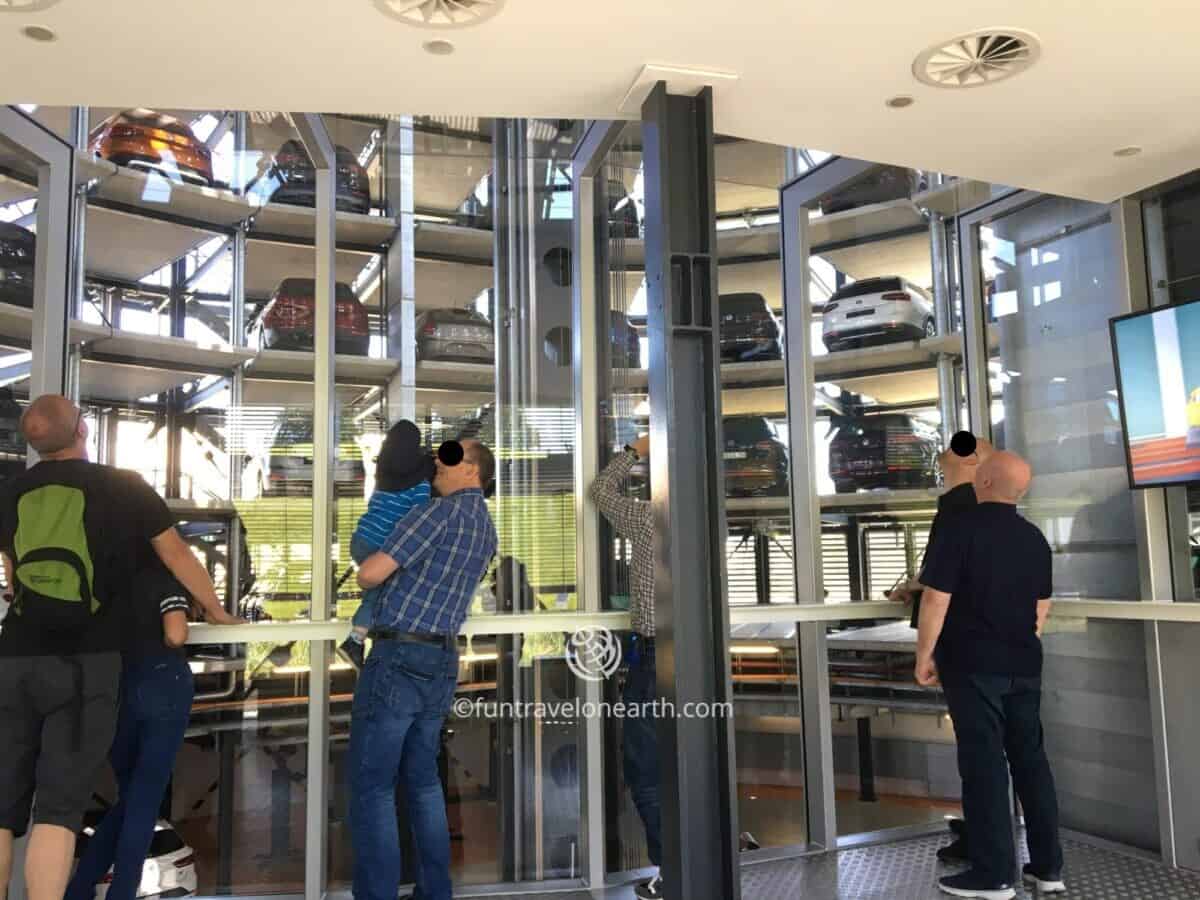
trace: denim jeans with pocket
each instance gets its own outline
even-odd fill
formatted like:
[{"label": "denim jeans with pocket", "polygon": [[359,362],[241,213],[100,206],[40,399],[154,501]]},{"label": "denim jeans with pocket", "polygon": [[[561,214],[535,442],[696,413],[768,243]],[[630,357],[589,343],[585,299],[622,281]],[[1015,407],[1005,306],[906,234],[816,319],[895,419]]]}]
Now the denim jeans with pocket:
[{"label": "denim jeans with pocket", "polygon": [[349,753],[350,823],[354,853],[353,890],[354,900],[396,900],[401,878],[401,847],[395,800],[396,787],[403,782],[417,855],[415,900],[451,900],[449,828],[438,764],[443,724],[453,702],[458,672],[457,646],[452,642],[448,649],[433,644],[379,640],[375,641],[355,688]]},{"label": "denim jeans with pocket", "polygon": [[194,690],[192,674],[182,654],[164,654],[126,663],[121,680],[121,696],[117,730],[109,757],[119,785],[119,800],[104,816],[82,856],[65,895],[65,900],[92,900],[96,885],[112,866],[113,878],[106,897],[112,900],[135,900],[163,798],[172,775],[175,761],[190,718]]}]

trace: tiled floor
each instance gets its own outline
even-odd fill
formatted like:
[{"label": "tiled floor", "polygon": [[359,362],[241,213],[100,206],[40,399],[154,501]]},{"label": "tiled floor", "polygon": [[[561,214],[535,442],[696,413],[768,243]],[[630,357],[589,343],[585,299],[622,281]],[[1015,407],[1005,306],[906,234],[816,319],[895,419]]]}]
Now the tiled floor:
[{"label": "tiled floor", "polygon": [[[950,870],[936,862],[936,851],[947,840],[941,835],[799,859],[746,866],[743,871],[743,900],[935,900],[946,897],[937,890],[936,879]],[[1099,848],[1076,840],[1065,840],[1067,899],[1088,900],[1196,900],[1200,897],[1200,876],[1170,869],[1142,857]],[[627,888],[604,892],[602,900],[630,900],[633,891]],[[553,894],[554,900],[600,900],[587,893]],[[1017,897],[1029,900],[1033,894],[1022,888]]]}]

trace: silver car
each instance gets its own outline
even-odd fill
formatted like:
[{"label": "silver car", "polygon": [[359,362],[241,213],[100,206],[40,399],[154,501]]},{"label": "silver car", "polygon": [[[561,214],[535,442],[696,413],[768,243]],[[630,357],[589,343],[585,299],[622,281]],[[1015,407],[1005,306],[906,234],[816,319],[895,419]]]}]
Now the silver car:
[{"label": "silver car", "polygon": [[926,291],[900,277],[893,276],[859,280],[836,291],[827,302],[824,309],[822,339],[827,349],[832,352],[865,345],[934,337],[936,333],[932,300]]}]

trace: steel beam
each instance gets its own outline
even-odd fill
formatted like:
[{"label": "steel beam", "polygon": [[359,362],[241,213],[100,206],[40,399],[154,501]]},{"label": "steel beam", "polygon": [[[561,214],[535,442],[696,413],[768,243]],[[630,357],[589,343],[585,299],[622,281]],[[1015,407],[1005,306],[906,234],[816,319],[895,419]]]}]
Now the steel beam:
[{"label": "steel beam", "polygon": [[[336,152],[320,114],[293,114],[294,122],[316,171],[315,200],[315,297],[313,451],[312,594],[310,618],[316,622],[328,620],[332,603],[333,576],[331,554],[334,509],[333,482],[336,424],[334,380],[336,209]],[[329,676],[330,642],[312,642],[309,650],[314,677],[310,677],[306,813],[305,900],[322,900],[326,889],[328,814]]]},{"label": "steel beam", "polygon": [[[575,458],[576,588],[579,609],[596,613],[602,610],[602,532],[599,512],[587,499],[587,489],[600,471],[602,435],[600,413],[601,361],[605,359],[599,340],[609,332],[606,294],[608,235],[603,170],[608,153],[620,136],[624,122],[590,122],[571,160],[574,220],[573,252],[573,356],[576,453]],[[605,876],[606,819],[604,813],[604,723],[595,716],[584,721],[581,814],[583,825],[583,877],[589,889],[603,888]],[[584,702],[593,703],[603,699],[600,683],[583,682]]]},{"label": "steel beam", "polygon": [[[939,337],[954,332],[952,310],[953,297],[948,259],[948,237],[945,220],[941,215],[931,214],[929,220],[935,320]],[[938,407],[943,441],[947,447],[953,434],[957,432],[959,413],[956,403],[955,374],[955,358],[947,354],[937,354]]]},{"label": "steel beam", "polygon": [[[664,82],[657,83],[641,109],[647,208],[645,234],[650,354],[651,493],[655,524],[657,694],[680,710],[688,702],[733,703],[728,657],[729,628],[725,586],[725,522],[711,88],[694,97],[670,96]],[[740,888],[733,720],[721,717],[704,719],[664,718],[659,721],[665,896],[673,900],[740,900]]]},{"label": "steel beam", "polygon": [[211,150],[215,149],[224,137],[235,127],[236,113],[227,111],[222,115],[217,124],[205,141],[205,145]]},{"label": "steel beam", "polygon": [[385,202],[388,214],[397,220],[398,226],[384,260],[383,284],[382,307],[387,328],[386,355],[399,361],[399,367],[387,386],[387,417],[390,423],[402,418],[416,419],[416,371],[415,320],[416,316],[414,186],[414,147],[412,117],[406,116],[399,120],[387,122],[384,177]]},{"label": "steel beam", "polygon": [[38,176],[37,235],[31,349],[33,354],[30,381],[30,396],[35,398],[46,393],[63,393],[66,386],[68,302],[71,286],[71,251],[74,174],[72,148],[12,105],[0,108],[0,135],[30,158],[36,166]]}]

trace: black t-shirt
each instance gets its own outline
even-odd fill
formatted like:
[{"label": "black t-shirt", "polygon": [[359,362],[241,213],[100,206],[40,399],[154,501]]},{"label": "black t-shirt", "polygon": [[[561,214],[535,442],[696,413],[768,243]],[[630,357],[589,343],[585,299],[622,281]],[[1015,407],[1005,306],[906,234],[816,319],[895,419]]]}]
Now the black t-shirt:
[{"label": "black t-shirt", "polygon": [[[947,520],[951,520],[961,512],[973,509],[977,503],[974,487],[971,483],[964,483],[943,493],[938,499],[938,510],[931,524],[926,544],[927,549],[933,546],[939,532]],[[921,595],[919,591],[914,599],[910,625],[914,628],[919,628]],[[922,575],[917,577],[920,584],[927,584]]]},{"label": "black t-shirt", "polygon": [[125,663],[166,655],[184,655],[184,649],[167,647],[164,640],[163,617],[169,612],[176,610],[187,612],[190,606],[190,596],[160,560],[148,542],[139,550],[135,577],[129,582],[125,603],[121,604],[124,617],[122,628],[122,652]]},{"label": "black t-shirt", "polygon": [[962,672],[1025,676],[1039,676],[1042,666],[1042,647],[1036,632],[1036,601],[1052,596],[1051,548],[1038,528],[1018,515],[1013,504],[982,503],[954,518],[954,527],[941,529],[927,556],[921,580],[926,586],[951,595],[950,607],[934,654],[940,668]]},{"label": "black t-shirt", "polygon": [[23,493],[45,485],[58,484],[81,489],[85,499],[84,526],[94,570],[94,592],[101,605],[92,626],[73,648],[65,648],[60,638],[24,624],[16,613],[6,616],[0,629],[0,657],[60,654],[66,652],[108,652],[122,649],[122,612],[141,547],[174,525],[176,521],[163,501],[138,474],[81,460],[42,461],[29,470],[5,482],[0,491],[0,550],[14,563],[18,502]]}]

